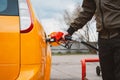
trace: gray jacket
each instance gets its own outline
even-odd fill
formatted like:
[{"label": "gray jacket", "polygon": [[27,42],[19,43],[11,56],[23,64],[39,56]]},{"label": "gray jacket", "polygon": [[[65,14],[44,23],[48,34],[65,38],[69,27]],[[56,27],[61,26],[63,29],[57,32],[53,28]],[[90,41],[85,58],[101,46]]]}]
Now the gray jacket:
[{"label": "gray jacket", "polygon": [[73,28],[75,32],[77,29],[78,31],[78,29],[83,27],[93,16],[94,15],[96,16],[96,20],[97,24],[96,22],[97,30],[98,32],[102,32],[102,31],[104,32],[106,30],[110,30],[110,31],[114,29],[117,30],[115,29],[120,28],[120,0],[83,0],[82,9],[82,10],[79,15],[74,21],[75,22],[71,23],[72,30]]}]

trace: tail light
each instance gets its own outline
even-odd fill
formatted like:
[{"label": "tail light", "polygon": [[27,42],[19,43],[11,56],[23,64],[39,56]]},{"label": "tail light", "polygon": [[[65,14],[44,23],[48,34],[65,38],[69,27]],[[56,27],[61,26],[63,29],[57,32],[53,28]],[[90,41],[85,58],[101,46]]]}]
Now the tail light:
[{"label": "tail light", "polygon": [[26,33],[32,30],[33,26],[32,21],[30,10],[29,6],[30,7],[28,0],[18,0],[19,2],[19,8],[20,22],[20,32],[22,33]]}]

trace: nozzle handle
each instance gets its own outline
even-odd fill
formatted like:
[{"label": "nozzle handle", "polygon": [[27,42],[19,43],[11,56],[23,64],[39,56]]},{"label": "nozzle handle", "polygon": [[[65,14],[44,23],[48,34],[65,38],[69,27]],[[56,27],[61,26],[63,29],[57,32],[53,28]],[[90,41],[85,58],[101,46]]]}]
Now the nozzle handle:
[{"label": "nozzle handle", "polygon": [[69,35],[65,35],[64,39],[65,37],[65,40],[72,40],[72,37]]}]

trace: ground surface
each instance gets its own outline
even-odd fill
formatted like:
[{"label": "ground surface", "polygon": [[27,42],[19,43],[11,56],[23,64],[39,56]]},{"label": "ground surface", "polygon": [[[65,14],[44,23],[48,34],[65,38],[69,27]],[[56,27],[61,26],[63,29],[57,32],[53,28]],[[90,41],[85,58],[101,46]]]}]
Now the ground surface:
[{"label": "ground surface", "polygon": [[[51,80],[81,80],[81,65],[80,60],[86,58],[98,58],[98,55],[94,54],[95,55],[84,54],[86,55],[81,54],[83,55],[58,55],[60,56],[56,55],[52,56],[52,65],[51,76]],[[96,66],[99,66],[99,63],[95,62],[97,63],[93,62],[95,63],[87,63],[87,75],[86,73],[88,80],[102,80],[101,76],[97,76],[96,71]]]}]

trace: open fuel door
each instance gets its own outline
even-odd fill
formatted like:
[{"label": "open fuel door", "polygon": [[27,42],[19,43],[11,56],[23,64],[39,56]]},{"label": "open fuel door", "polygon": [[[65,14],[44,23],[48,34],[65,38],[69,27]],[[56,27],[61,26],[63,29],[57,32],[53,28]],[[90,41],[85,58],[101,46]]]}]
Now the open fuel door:
[{"label": "open fuel door", "polygon": [[18,1],[16,0],[0,0],[0,80],[15,80],[17,77],[19,73],[20,65],[20,32],[19,28],[20,30],[19,23],[20,23],[19,18]]}]

